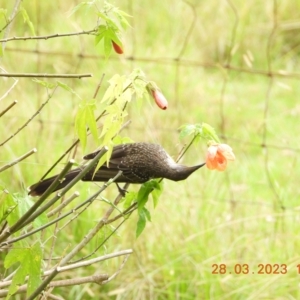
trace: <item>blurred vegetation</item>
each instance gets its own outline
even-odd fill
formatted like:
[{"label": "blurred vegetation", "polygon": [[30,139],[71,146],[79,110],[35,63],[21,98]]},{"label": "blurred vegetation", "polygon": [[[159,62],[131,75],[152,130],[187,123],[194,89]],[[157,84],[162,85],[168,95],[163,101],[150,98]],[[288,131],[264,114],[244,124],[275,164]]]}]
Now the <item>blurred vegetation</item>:
[{"label": "blurred vegetation", "polygon": [[[97,253],[106,253],[132,247],[134,251],[121,273],[110,284],[99,287],[91,284],[54,290],[56,294],[68,299],[299,299],[299,219],[300,172],[299,161],[300,141],[297,136],[300,111],[299,98],[300,2],[290,0],[261,2],[257,0],[243,1],[161,1],[127,0],[113,3],[131,15],[131,28],[123,35],[124,55],[113,54],[109,60],[105,60],[102,48],[94,46],[94,36],[85,35],[36,41],[8,41],[0,65],[8,73],[93,73],[92,78],[62,80],[84,98],[91,98],[103,74],[105,78],[98,96],[99,101],[108,85],[106,81],[116,74],[128,74],[135,68],[141,68],[149,79],[157,82],[169,101],[168,111],[162,111],[147,102],[140,108],[132,104],[130,108],[131,125],[122,132],[133,140],[161,143],[175,158],[187,140],[180,140],[178,128],[183,124],[205,122],[215,127],[223,141],[231,145],[238,159],[224,174],[201,169],[184,182],[164,181],[164,190],[157,208],[152,210],[152,221],[140,237],[135,239],[136,216],[131,217]],[[24,188],[37,181],[75,139],[74,120],[78,107],[78,99],[63,89],[59,89],[37,118],[1,148],[1,164],[7,163],[35,146],[39,152],[1,174],[1,183],[11,192],[23,192]],[[68,17],[68,13],[79,1],[26,1],[22,2],[34,26],[36,35],[76,32],[95,28],[96,17],[89,13],[78,12]],[[28,78],[21,78],[18,83],[1,102],[1,110],[17,99],[19,103],[0,120],[1,143],[27,121],[47,98],[47,91]],[[107,207],[100,200],[77,219],[75,223],[60,233],[61,253],[55,253],[58,257],[75,242],[79,242]],[[184,157],[182,162],[189,165],[204,161],[206,146],[193,147]],[[287,264],[287,274],[257,274],[259,264]],[[19,15],[14,21],[10,36],[31,36],[30,29]],[[108,225],[106,231],[81,252],[82,257],[92,252],[111,231]],[[95,183],[79,183],[76,187],[83,199],[95,189]],[[2,77],[0,81],[1,96],[13,85],[13,79]],[[212,274],[212,264],[227,264],[228,274]],[[235,264],[249,264],[250,274],[233,274]],[[118,267],[121,260],[104,263],[101,271],[110,273]],[[70,277],[85,276],[96,271],[93,266],[64,276]],[[15,1],[0,4],[11,12]],[[98,146],[89,140],[86,150],[91,152]],[[116,192],[113,187],[104,194],[108,198],[113,198]],[[84,154],[79,146],[76,156],[78,162]],[[0,18],[0,29],[6,22]],[[56,172],[63,168],[62,163]]]}]

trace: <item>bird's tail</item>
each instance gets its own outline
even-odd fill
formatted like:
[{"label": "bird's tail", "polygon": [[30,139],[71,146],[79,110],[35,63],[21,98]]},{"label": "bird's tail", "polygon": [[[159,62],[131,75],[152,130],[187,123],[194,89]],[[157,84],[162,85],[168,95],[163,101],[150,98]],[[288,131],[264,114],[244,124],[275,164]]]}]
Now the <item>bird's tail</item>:
[{"label": "bird's tail", "polygon": [[[38,182],[29,187],[29,192],[28,194],[32,196],[39,196],[43,194],[49,187],[57,177],[59,175],[55,175],[55,176],[49,178]],[[77,169],[71,170],[71,171],[67,173],[63,179],[56,187],[52,192],[59,190],[63,188],[69,183],[80,173],[81,169]]]}]

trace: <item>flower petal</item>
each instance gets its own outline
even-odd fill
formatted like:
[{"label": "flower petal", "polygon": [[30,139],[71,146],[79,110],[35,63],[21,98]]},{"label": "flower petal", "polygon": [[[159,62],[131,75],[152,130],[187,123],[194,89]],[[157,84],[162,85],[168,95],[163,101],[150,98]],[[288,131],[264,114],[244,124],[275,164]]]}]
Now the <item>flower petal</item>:
[{"label": "flower petal", "polygon": [[216,157],[217,167],[215,168],[219,171],[224,171],[226,169],[227,165],[227,161],[226,157],[225,157],[222,155],[221,155],[218,153]]},{"label": "flower petal", "polygon": [[210,160],[214,159],[217,153],[218,149],[218,145],[212,145],[208,147],[207,152],[207,156]]},{"label": "flower petal", "polygon": [[227,160],[231,160],[231,161],[235,160],[235,156],[233,152],[231,147],[229,145],[225,144],[219,144],[218,147],[218,153],[221,153]]}]

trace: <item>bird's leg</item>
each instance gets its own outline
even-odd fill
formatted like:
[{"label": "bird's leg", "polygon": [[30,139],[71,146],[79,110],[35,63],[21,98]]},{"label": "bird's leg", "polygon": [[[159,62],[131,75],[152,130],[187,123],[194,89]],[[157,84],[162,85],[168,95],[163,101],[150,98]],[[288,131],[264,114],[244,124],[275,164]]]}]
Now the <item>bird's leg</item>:
[{"label": "bird's leg", "polygon": [[127,190],[120,187],[116,181],[115,183],[117,186],[119,193],[124,197],[125,197]]}]

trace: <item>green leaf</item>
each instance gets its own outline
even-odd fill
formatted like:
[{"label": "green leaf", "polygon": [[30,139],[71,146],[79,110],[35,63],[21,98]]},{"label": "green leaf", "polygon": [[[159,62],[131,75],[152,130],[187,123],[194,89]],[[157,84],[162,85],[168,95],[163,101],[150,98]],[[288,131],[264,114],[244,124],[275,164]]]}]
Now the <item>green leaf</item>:
[{"label": "green leaf", "polygon": [[107,27],[103,25],[100,25],[98,28],[95,38],[95,45],[97,45],[102,39],[102,38],[106,35]]},{"label": "green leaf", "polygon": [[163,182],[159,182],[155,180],[153,181],[157,182],[157,186],[156,184],[151,194],[152,195],[153,203],[154,208],[156,208],[156,207],[158,203],[159,198],[163,190]]},{"label": "green leaf", "polygon": [[137,192],[135,192],[129,191],[131,192],[127,192],[124,198],[123,208],[126,209],[134,202],[137,197]]},{"label": "green leaf", "polygon": [[142,209],[139,213],[139,218],[137,223],[136,234],[136,238],[138,238],[145,228],[147,220],[146,218],[146,214],[144,209]]},{"label": "green leaf", "polygon": [[19,262],[20,265],[15,274],[12,280],[6,299],[9,299],[17,290],[19,285],[24,284],[26,276],[29,276],[27,285],[28,283],[27,295],[29,295],[40,285],[41,281],[41,269],[42,251],[39,243],[36,243],[30,247],[23,247],[11,249],[5,259],[4,264],[5,268],[7,269],[17,262]]},{"label": "green leaf", "polygon": [[[15,204],[16,203],[18,203],[18,207],[19,213],[18,211],[18,216],[22,216],[23,215],[31,208],[34,203],[34,202],[31,197],[30,197],[26,194],[20,195],[18,194],[14,194],[13,196]],[[34,228],[40,227],[41,225],[45,224],[48,220],[45,213],[43,213],[34,220],[33,223]]]},{"label": "green leaf", "polygon": [[138,193],[137,200],[138,206],[138,210],[140,213],[143,209],[148,200],[149,196],[150,193],[155,189],[156,189],[160,190],[161,188],[159,183],[155,180],[151,180],[143,184],[142,185],[139,190]]},{"label": "green leaf", "polygon": [[145,206],[143,209],[143,211],[147,220],[151,222],[151,214],[150,213],[146,208]]},{"label": "green leaf", "polygon": [[32,35],[34,36],[36,35],[35,32],[33,24],[30,19],[26,10],[22,7],[20,10],[21,13],[23,17],[24,23],[26,23],[29,27]]},{"label": "green leaf", "polygon": [[94,112],[96,108],[95,101],[94,99],[89,101],[87,106],[86,109],[86,119],[87,125],[88,125],[92,135],[94,138],[95,142],[97,142],[98,138],[97,126],[96,121],[95,113]]},{"label": "green leaf", "polygon": [[82,2],[77,5],[69,12],[68,16],[70,16],[79,10],[83,8],[89,9],[94,5],[94,1],[89,1],[87,2]]},{"label": "green leaf", "polygon": [[214,142],[220,143],[220,141],[216,133],[214,128],[208,124],[206,123],[202,123],[202,127],[203,133],[206,137],[206,139],[210,139],[216,141]]},{"label": "green leaf", "polygon": [[0,225],[4,220],[8,220],[7,221],[10,226],[16,222],[20,217],[20,216],[17,209],[16,209],[18,204],[19,203],[15,202],[13,196],[2,186],[0,186]]},{"label": "green leaf", "polygon": [[37,83],[43,86],[44,87],[51,89],[55,88],[57,85],[57,84],[52,83],[45,81],[41,80],[34,78],[36,79],[32,79],[32,81]]},{"label": "green leaf", "polygon": [[194,134],[195,134],[195,129],[196,129],[195,125],[191,124],[188,124],[183,126],[179,129],[181,129],[180,134],[180,138],[183,138],[189,135]]},{"label": "green leaf", "polygon": [[105,36],[104,39],[104,54],[106,59],[110,56],[112,49],[112,45],[111,38],[110,38],[107,36]]},{"label": "green leaf", "polygon": [[121,26],[125,31],[129,26],[130,28],[130,25],[126,18],[125,17],[125,16],[129,16],[130,17],[129,15],[119,10],[118,9],[117,19],[118,17]]},{"label": "green leaf", "polygon": [[75,118],[75,131],[82,145],[83,149],[85,149],[87,140],[87,127],[89,128],[95,141],[98,142],[98,136],[96,120],[94,112],[96,108],[95,101],[94,99],[90,100],[82,100],[79,106],[79,108]]},{"label": "green leaf", "polygon": [[87,140],[87,136],[86,121],[86,111],[82,109],[79,109],[76,115],[75,120],[75,131],[78,137],[83,148],[84,149],[85,149]]},{"label": "green leaf", "polygon": [[63,83],[59,81],[57,81],[57,85],[61,87],[67,91],[71,92],[73,94],[79,98],[80,100],[81,98],[71,87],[66,84]]}]

